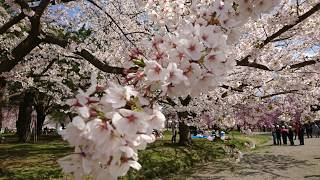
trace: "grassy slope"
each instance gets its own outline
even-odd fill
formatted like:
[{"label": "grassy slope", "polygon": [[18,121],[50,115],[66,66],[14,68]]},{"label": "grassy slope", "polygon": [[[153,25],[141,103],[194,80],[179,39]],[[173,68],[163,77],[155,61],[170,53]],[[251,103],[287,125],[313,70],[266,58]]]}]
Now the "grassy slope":
[{"label": "grassy slope", "polygon": [[[9,136],[8,138],[10,142],[6,144],[0,144],[0,180],[5,179],[61,179],[63,175],[62,176],[61,170],[56,162],[57,159],[71,153],[73,149],[57,137],[48,137],[42,138],[38,144],[14,144]],[[166,133],[163,139],[157,141],[149,146],[146,150],[139,152],[139,162],[141,163],[143,168],[139,171],[133,171],[132,169],[128,175],[122,179],[153,179],[166,176],[172,173],[176,173],[180,171],[188,169],[200,163],[224,158],[223,143],[221,142],[217,142],[213,143],[209,141],[199,139],[194,141],[193,147],[183,147],[171,144],[170,140],[171,136],[170,133]],[[226,143],[233,144],[240,149],[246,149],[244,143],[249,141],[248,137],[242,134],[234,133],[233,136],[234,139]],[[264,142],[266,138],[263,136],[250,136],[250,138],[254,138],[258,141]]]}]

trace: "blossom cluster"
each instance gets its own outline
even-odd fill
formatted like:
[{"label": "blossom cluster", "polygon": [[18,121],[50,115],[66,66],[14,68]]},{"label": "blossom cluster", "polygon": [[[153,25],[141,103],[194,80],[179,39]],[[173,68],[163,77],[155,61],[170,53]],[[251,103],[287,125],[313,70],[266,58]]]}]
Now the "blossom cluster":
[{"label": "blossom cluster", "polygon": [[[142,167],[138,162],[138,150],[146,149],[146,144],[154,141],[156,137],[152,134],[154,129],[160,129],[164,127],[165,118],[156,104],[150,106],[150,102],[144,98],[131,86],[121,86],[114,83],[107,88],[97,85],[95,78],[93,76],[91,87],[85,92],[80,90],[76,98],[69,101],[68,102],[78,114],[66,128],[60,132],[64,140],[68,140],[69,144],[75,147],[75,152],[72,154],[63,158],[58,161],[65,172],[73,174],[76,179],[81,179],[83,176],[91,174],[97,179],[117,179],[118,176],[122,176],[126,174],[130,167],[138,170]],[[103,94],[100,98],[97,94]]]},{"label": "blossom cluster", "polygon": [[[147,88],[153,90],[159,90],[162,92],[160,96],[170,96],[170,97],[191,95],[195,96],[213,89],[223,82],[227,72],[232,69],[235,62],[233,57],[231,45],[240,38],[236,36],[239,27],[246,23],[251,18],[255,18],[260,14],[270,11],[279,1],[274,0],[270,1],[217,1],[213,2],[209,1],[195,1],[188,7],[181,1],[151,1],[146,4],[153,16],[157,12],[164,12],[156,14],[155,18],[162,23],[158,23],[160,30],[163,25],[171,24],[174,19],[176,28],[168,28],[166,25],[166,31],[161,31],[151,39],[146,39],[141,43],[144,48],[140,49],[135,48],[127,58],[128,62],[126,67],[140,67],[138,72],[128,74],[130,78],[136,81],[143,81]],[[180,16],[178,19],[173,15]]]},{"label": "blossom cluster", "polygon": [[[260,14],[271,10],[279,2],[275,0],[267,1],[258,0],[254,1],[194,1],[190,7],[185,7],[185,1],[178,0],[176,1],[149,1],[146,6],[151,12],[153,7],[160,8],[161,16],[154,16],[152,20],[161,19],[161,26],[168,24],[167,17],[177,26],[173,28],[169,27],[166,31],[161,31],[151,39],[146,38],[141,42],[142,48],[134,48],[127,57],[125,86],[112,84],[105,89],[102,97],[98,98],[92,95],[97,89],[95,79],[87,92],[80,92],[72,103],[78,114],[61,134],[71,145],[75,146],[75,153],[61,160],[60,163],[66,172],[71,172],[77,177],[86,174],[90,174],[97,178],[114,178],[125,175],[131,166],[137,170],[141,167],[138,162],[137,150],[145,148],[147,143],[151,143],[155,140],[151,130],[163,128],[165,118],[155,101],[163,96],[176,97],[188,95],[196,96],[215,88],[223,81],[227,71],[232,69],[233,62],[231,45],[239,39],[234,35],[235,31],[251,18],[255,18]],[[181,18],[172,18],[176,15]]]}]

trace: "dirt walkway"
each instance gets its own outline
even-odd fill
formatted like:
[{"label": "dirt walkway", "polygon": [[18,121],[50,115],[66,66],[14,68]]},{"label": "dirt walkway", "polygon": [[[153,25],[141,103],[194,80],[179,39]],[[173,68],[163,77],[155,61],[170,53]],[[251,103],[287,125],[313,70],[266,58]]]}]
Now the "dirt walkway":
[{"label": "dirt walkway", "polygon": [[[268,146],[259,152],[250,153],[245,155],[241,162],[237,164],[224,161],[220,161],[208,164],[193,171],[195,172],[185,179],[192,180],[264,180],[269,180],[273,179],[280,180],[320,180],[320,138],[313,138],[311,139],[305,139],[305,146]],[[297,140],[294,144],[298,144]]]}]

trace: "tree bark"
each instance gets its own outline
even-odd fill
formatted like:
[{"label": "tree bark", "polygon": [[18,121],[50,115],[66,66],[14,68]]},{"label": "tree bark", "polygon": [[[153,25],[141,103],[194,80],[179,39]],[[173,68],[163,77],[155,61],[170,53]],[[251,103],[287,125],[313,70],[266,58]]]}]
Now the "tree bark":
[{"label": "tree bark", "polygon": [[179,145],[189,145],[193,142],[191,142],[191,138],[190,133],[189,126],[187,125],[183,122],[179,122]]},{"label": "tree bark", "polygon": [[[3,106],[1,100],[0,100],[0,130],[2,129],[2,122],[3,122],[2,106]],[[0,95],[1,96],[1,95]],[[1,98],[1,97],[0,98]]]},{"label": "tree bark", "polygon": [[192,143],[191,139],[189,126],[186,124],[185,123],[182,119],[184,119],[188,118],[189,112],[185,111],[186,112],[178,112],[178,117],[180,121],[179,122],[179,145],[190,145]]},{"label": "tree bark", "polygon": [[26,91],[23,99],[20,103],[19,108],[19,113],[18,120],[16,123],[17,133],[19,140],[19,142],[28,142],[30,139],[30,129],[31,117],[33,101],[33,95],[30,91]]},{"label": "tree bark", "polygon": [[6,86],[6,82],[4,78],[2,77],[0,77],[0,131],[2,127],[3,117],[2,111],[4,96]]}]

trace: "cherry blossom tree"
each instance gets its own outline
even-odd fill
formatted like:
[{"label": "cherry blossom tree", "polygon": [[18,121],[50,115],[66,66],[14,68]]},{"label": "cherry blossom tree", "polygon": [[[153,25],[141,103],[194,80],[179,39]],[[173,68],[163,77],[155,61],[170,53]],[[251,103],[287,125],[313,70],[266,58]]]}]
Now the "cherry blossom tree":
[{"label": "cherry blossom tree", "polygon": [[[293,71],[317,63],[317,54],[309,60],[294,62],[301,54],[286,56],[281,50],[293,53],[299,48],[300,52],[306,52],[305,48],[313,48],[317,43],[310,43],[303,33],[297,35],[297,40],[293,40],[290,31],[296,28],[306,29],[317,38],[317,33],[311,33],[308,27],[316,28],[317,20],[309,20],[318,13],[320,5],[317,1],[299,2],[274,0],[266,1],[260,0],[200,1],[186,1],[182,0],[168,1],[151,0],[147,1],[118,1],[96,2],[91,0],[77,2],[61,1],[62,6],[56,7],[50,6],[51,2],[47,0],[41,0],[38,4],[33,6],[22,0],[6,2],[15,13],[10,21],[0,19],[4,22],[0,29],[1,39],[14,39],[7,45],[2,45],[4,50],[1,56],[0,69],[3,85],[26,65],[35,60],[42,61],[49,58],[37,57],[37,55],[46,56],[51,53],[75,59],[80,69],[86,72],[92,72],[91,85],[86,91],[79,90],[75,99],[68,101],[74,111],[78,114],[61,134],[75,149],[75,153],[64,158],[59,161],[64,170],[73,174],[78,179],[90,174],[99,179],[115,179],[126,174],[130,167],[140,169],[137,152],[156,139],[152,134],[153,129],[163,129],[165,118],[161,111],[160,101],[169,104],[187,106],[193,98],[207,94],[218,88],[220,102],[224,98],[229,98],[229,102],[217,112],[222,112],[241,98],[231,99],[228,92],[242,92],[244,98],[248,95],[257,96],[258,90],[272,94],[263,93],[256,98],[266,98],[296,92],[303,89],[285,89],[281,93],[273,90],[289,77],[292,79],[285,84],[290,87],[294,82],[289,74]],[[72,8],[79,8],[77,15],[83,17],[80,21],[60,20],[55,18],[57,14],[62,14]],[[81,28],[91,27],[92,33],[87,37],[79,41],[69,34],[76,29],[82,21]],[[292,45],[278,50],[277,56],[270,56],[276,51],[273,47],[289,40]],[[181,110],[181,128],[187,129],[186,121],[189,112]],[[106,80],[97,79],[94,67],[103,72],[117,75],[106,75]],[[6,37],[9,28],[19,31],[20,36]],[[35,68],[41,73],[42,62]],[[303,76],[303,82],[308,83],[307,76]],[[266,86],[268,77],[272,86]],[[263,75],[263,82],[257,77]],[[268,29],[264,28],[264,24],[269,24]],[[314,89],[309,92],[315,93],[319,91]],[[292,14],[294,5],[297,10]],[[232,118],[227,117],[230,121],[232,125]],[[223,93],[221,89],[229,90]],[[316,88],[317,83],[312,82]],[[256,28],[262,24],[262,28]],[[279,63],[279,59],[285,62]],[[271,57],[272,61],[267,61]]]}]

